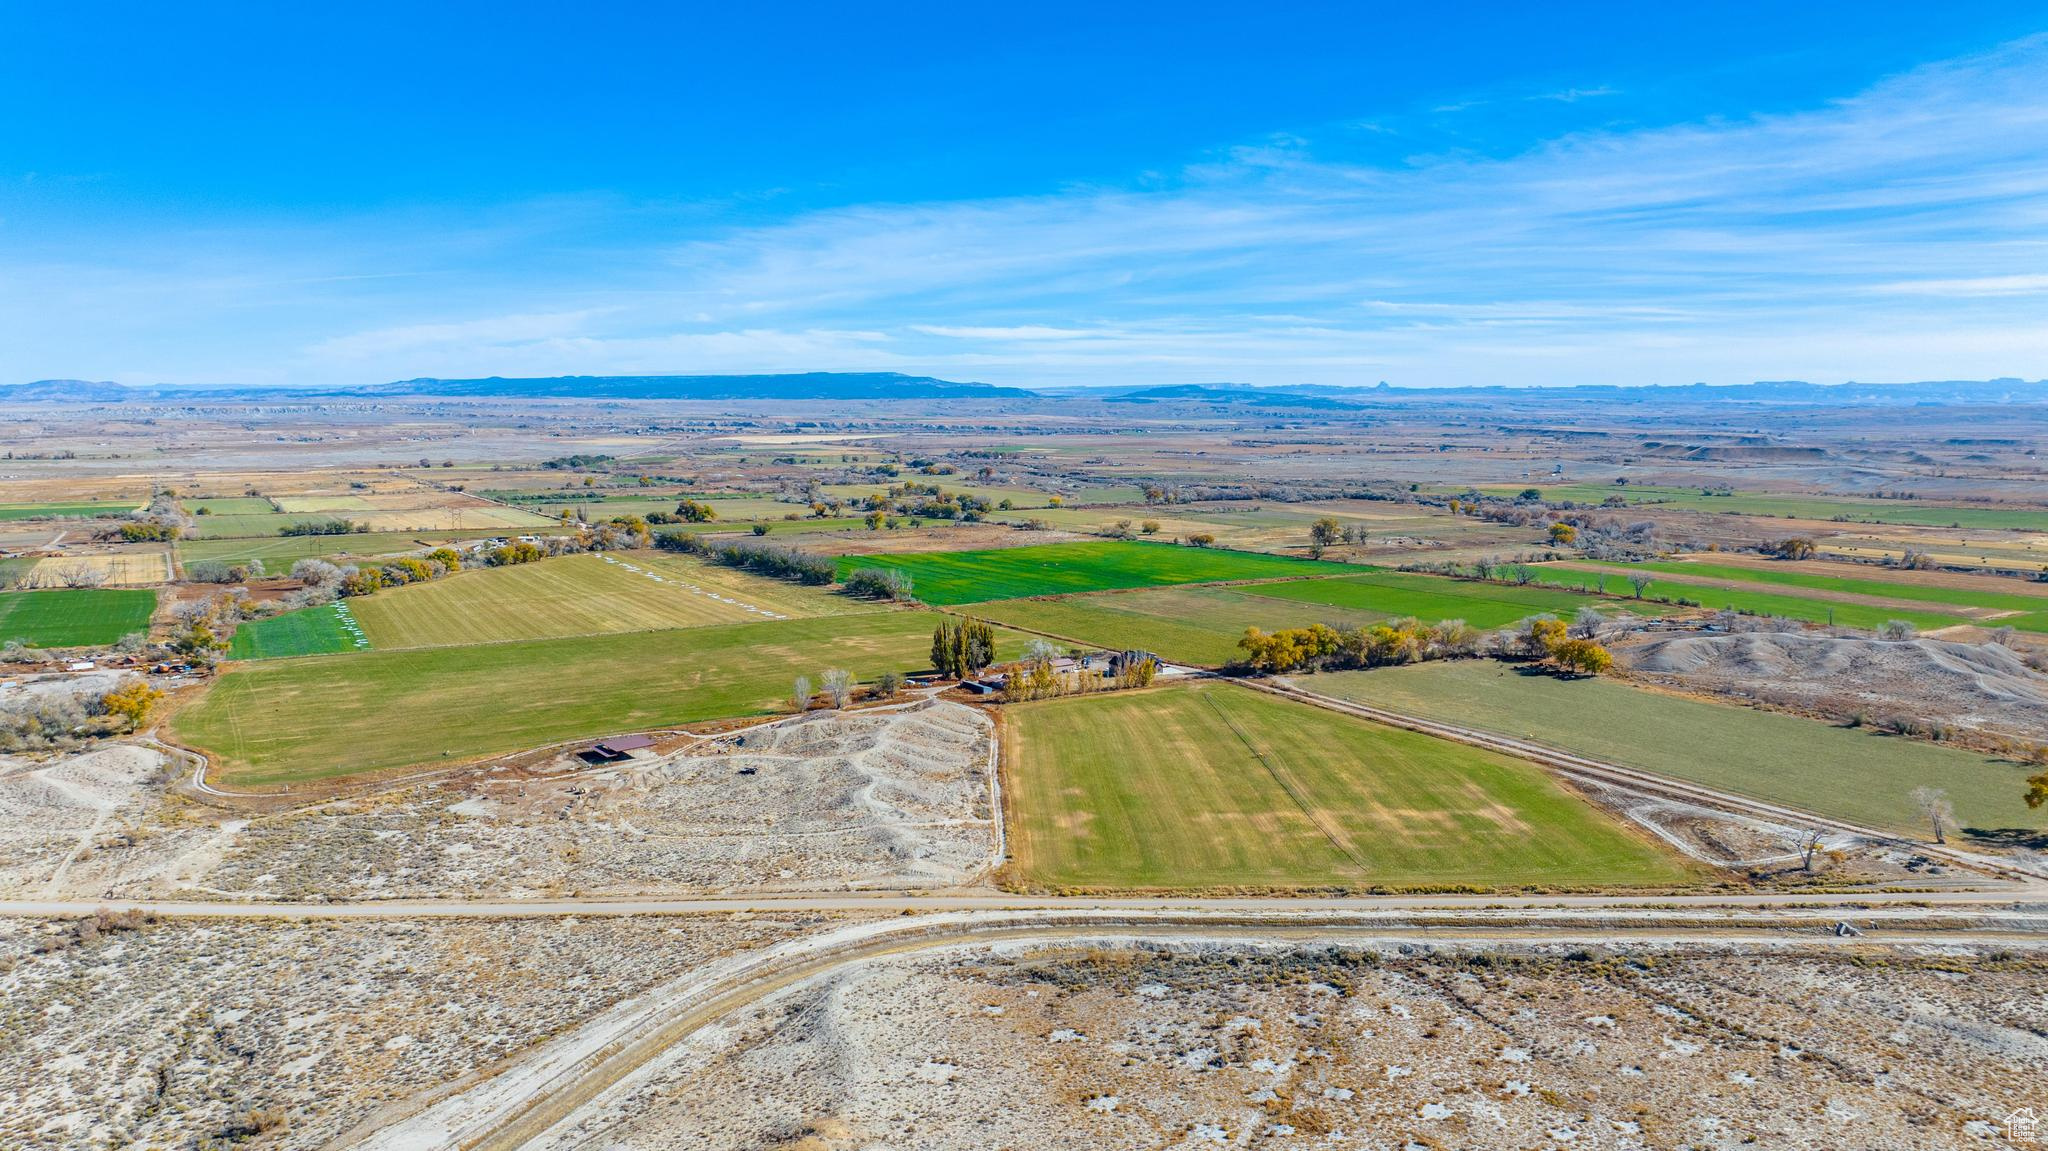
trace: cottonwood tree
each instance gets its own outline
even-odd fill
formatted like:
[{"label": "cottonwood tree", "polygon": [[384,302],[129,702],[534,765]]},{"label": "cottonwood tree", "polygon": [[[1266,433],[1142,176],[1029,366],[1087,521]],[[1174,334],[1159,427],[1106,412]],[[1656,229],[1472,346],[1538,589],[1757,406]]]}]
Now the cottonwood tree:
[{"label": "cottonwood tree", "polygon": [[1638,573],[1632,573],[1627,576],[1628,582],[1633,590],[1635,599],[1643,599],[1647,590],[1653,582],[1653,578],[1649,575]]},{"label": "cottonwood tree", "polygon": [[1921,815],[1929,821],[1937,844],[1946,844],[1945,828],[1953,823],[1953,808],[1943,789],[1922,786],[1913,790],[1911,798]]},{"label": "cottonwood tree", "polygon": [[853,685],[853,678],[850,672],[844,669],[829,669],[822,674],[822,686],[834,709],[844,709],[851,700]]},{"label": "cottonwood tree", "polygon": [[1310,552],[1313,557],[1320,558],[1325,550],[1341,541],[1343,534],[1343,524],[1334,517],[1322,517],[1313,522],[1310,529],[1311,545]]},{"label": "cottonwood tree", "polygon": [[1595,608],[1588,605],[1580,607],[1575,616],[1571,629],[1574,636],[1583,639],[1596,639],[1605,623],[1605,617]]},{"label": "cottonwood tree", "polygon": [[812,687],[811,682],[807,676],[799,675],[793,679],[792,694],[792,702],[796,711],[803,712],[809,709],[812,697]]},{"label": "cottonwood tree", "polygon": [[106,569],[86,563],[75,563],[60,569],[59,578],[66,588],[97,588],[103,586],[108,580],[108,573]]},{"label": "cottonwood tree", "polygon": [[1816,828],[1807,830],[1800,843],[1802,857],[1802,870],[1811,873],[1814,869],[1814,860],[1824,844],[1824,832],[1820,829]]}]

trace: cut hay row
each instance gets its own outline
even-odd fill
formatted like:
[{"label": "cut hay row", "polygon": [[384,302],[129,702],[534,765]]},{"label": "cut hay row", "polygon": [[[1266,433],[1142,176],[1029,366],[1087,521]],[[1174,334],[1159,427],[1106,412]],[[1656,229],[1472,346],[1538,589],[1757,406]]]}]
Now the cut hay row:
[{"label": "cut hay row", "polygon": [[609,554],[597,553],[605,563],[617,566],[628,572],[639,574],[659,584],[667,584],[696,594],[703,595],[717,602],[769,619],[777,620],[791,618],[786,615],[726,596],[680,579],[670,579],[626,561],[619,560]]}]

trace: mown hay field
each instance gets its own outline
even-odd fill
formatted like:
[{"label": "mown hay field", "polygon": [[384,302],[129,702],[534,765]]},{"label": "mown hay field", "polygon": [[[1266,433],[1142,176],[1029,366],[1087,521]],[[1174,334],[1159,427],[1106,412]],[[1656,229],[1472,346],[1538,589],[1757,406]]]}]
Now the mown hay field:
[{"label": "mown hay field", "polygon": [[1260,596],[1376,613],[1391,617],[1414,617],[1429,623],[1458,618],[1477,628],[1501,628],[1533,614],[1549,614],[1568,619],[1584,605],[1611,612],[1627,609],[1643,615],[1665,615],[1681,609],[1651,602],[1634,602],[1554,588],[1498,584],[1418,573],[1376,571],[1360,575],[1259,585],[1246,591]]},{"label": "mown hay field", "polygon": [[172,578],[169,551],[159,546],[152,549],[103,554],[46,557],[40,559],[19,578],[21,586],[29,588],[69,588],[81,573],[93,573],[102,586],[125,587],[147,587],[167,583]]},{"label": "mown hay field", "polygon": [[1918,786],[1946,789],[1964,827],[2048,829],[2048,810],[2028,810],[2023,800],[2028,768],[1977,754],[1780,713],[1683,698],[1603,679],[1565,681],[1490,661],[1470,660],[1315,675],[1297,681],[1308,689],[1404,713],[1536,741],[1546,745],[1865,825],[1918,836],[1926,830],[1909,795]]},{"label": "mown hay field", "polygon": [[1088,888],[1653,886],[1683,884],[1693,873],[1669,853],[1631,832],[1529,763],[1409,732],[1379,726],[1221,682],[1024,704],[1006,709],[1002,749],[1016,878],[1033,885]]},{"label": "mown hay field", "polygon": [[356,615],[374,646],[383,649],[487,643],[580,635],[680,628],[877,610],[874,605],[817,588],[776,581],[686,557],[642,551],[611,556],[575,555],[521,565],[465,571],[431,582],[380,591],[352,601]]},{"label": "mown hay field", "polygon": [[[469,646],[371,652],[345,657],[321,656],[236,665],[172,721],[178,738],[213,755],[219,779],[236,786],[275,786],[431,764],[442,765],[573,739],[786,710],[792,679],[838,666],[867,681],[886,669],[904,672],[927,669],[935,613],[891,611],[845,616]],[[1005,631],[1000,648],[1008,656],[1020,650],[1024,637]]]},{"label": "mown hay field", "polygon": [[115,643],[128,634],[147,631],[157,603],[156,592],[147,590],[57,589],[0,593],[0,644],[18,642],[31,647],[97,646]]},{"label": "mown hay field", "polygon": [[838,562],[840,579],[856,569],[873,567],[902,571],[912,577],[914,594],[923,602],[945,606],[1041,595],[1180,584],[1284,578],[1359,570],[1348,566],[1273,555],[1140,542],[1107,541],[1039,545],[971,551],[841,556]]}]

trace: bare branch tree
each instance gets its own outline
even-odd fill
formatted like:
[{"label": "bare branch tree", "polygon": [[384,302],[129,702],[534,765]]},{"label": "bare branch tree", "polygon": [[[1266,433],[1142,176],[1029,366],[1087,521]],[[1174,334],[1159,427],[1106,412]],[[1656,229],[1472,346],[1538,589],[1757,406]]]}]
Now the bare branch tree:
[{"label": "bare branch tree", "polygon": [[102,586],[108,581],[108,573],[106,569],[88,563],[78,562],[66,566],[59,572],[59,578],[66,588],[97,588]]},{"label": "bare branch tree", "polygon": [[1815,858],[1824,844],[1824,834],[1821,829],[1815,828],[1807,831],[1802,838],[1800,845],[1802,856],[1802,869],[1809,873],[1813,871]]},{"label": "bare branch tree", "polygon": [[829,669],[822,674],[822,686],[831,701],[831,706],[836,709],[844,709],[851,700],[854,680],[851,673],[844,669]]},{"label": "bare branch tree", "polygon": [[1911,798],[1924,818],[1929,820],[1936,844],[1946,844],[1945,827],[1954,824],[1953,808],[1943,789],[1922,786],[1911,792]]},{"label": "bare branch tree", "polygon": [[811,682],[807,676],[798,675],[794,678],[792,689],[792,702],[796,711],[803,712],[809,709],[813,692]]}]

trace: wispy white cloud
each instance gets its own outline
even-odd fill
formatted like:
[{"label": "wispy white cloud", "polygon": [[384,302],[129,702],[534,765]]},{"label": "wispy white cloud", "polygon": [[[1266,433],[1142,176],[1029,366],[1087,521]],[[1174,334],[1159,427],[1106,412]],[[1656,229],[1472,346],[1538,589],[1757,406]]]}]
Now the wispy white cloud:
[{"label": "wispy white cloud", "polygon": [[1618,95],[1620,90],[1605,85],[1592,88],[1568,88],[1556,91],[1534,94],[1523,98],[1527,101],[1549,101],[1571,104],[1587,99]]},{"label": "wispy white cloud", "polygon": [[2048,275],[2048,39],[2034,38],[1976,57],[1934,64],[1806,112],[1551,139],[1505,160],[1439,156],[1380,168],[1324,160],[1311,141],[1281,134],[1206,158],[1171,177],[1007,199],[856,206],[731,227],[717,207],[629,205],[588,197],[504,209],[465,227],[420,217],[354,221],[347,236],[207,236],[204,258],[99,256],[0,266],[0,363],[23,372],[111,374],[158,357],[162,366],[132,378],[347,379],[487,373],[895,368],[1024,383],[1238,378],[1264,382],[1613,382],[2048,374]]},{"label": "wispy white cloud", "polygon": [[[2018,274],[2009,275],[1952,279],[1936,279],[1895,282],[1875,285],[1872,290],[1884,294],[1968,298],[2048,294],[2048,274]],[[2048,255],[2048,244],[2044,244],[2044,255]]]}]

